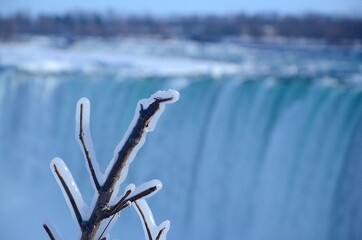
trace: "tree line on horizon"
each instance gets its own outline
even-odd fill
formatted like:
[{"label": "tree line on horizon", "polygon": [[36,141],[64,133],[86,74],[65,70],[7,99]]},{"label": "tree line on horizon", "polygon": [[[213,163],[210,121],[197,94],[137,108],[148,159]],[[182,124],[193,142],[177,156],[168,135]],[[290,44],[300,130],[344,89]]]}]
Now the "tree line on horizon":
[{"label": "tree line on horizon", "polygon": [[252,15],[240,14],[220,16],[212,15],[196,16],[184,16],[164,18],[148,16],[123,16],[116,14],[76,13],[68,13],[60,15],[44,15],[32,16],[25,14],[19,13],[8,16],[0,16],[0,39],[11,39],[21,35],[34,35],[57,36],[73,39],[84,37],[111,37],[134,36],[138,37],[147,36],[155,36],[165,38],[181,38],[199,41],[220,41],[226,39],[234,39],[245,37],[256,39],[279,37],[291,39],[303,39],[320,40],[332,44],[362,44],[362,18],[336,17],[317,14],[310,14],[299,16],[281,16],[277,14]]}]

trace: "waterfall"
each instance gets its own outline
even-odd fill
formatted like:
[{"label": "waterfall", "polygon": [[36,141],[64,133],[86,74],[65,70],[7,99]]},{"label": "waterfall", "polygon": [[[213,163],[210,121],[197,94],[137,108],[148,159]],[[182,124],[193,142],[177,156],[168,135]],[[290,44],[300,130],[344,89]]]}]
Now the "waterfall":
[{"label": "waterfall", "polygon": [[[75,236],[79,228],[73,220],[49,168],[50,160],[57,156],[63,158],[72,172],[85,199],[90,203],[93,193],[83,157],[74,136],[75,118],[75,109],[78,99],[85,96],[91,100],[91,127],[97,159],[103,172],[112,157],[114,148],[122,137],[132,118],[138,100],[149,96],[157,90],[176,88],[180,93],[180,101],[167,108],[130,167],[127,183],[137,184],[156,178],[163,181],[164,189],[148,201],[157,220],[171,219],[171,227],[168,235],[170,239],[190,239],[297,240],[362,239],[362,93],[359,89],[342,85],[338,86],[325,86],[308,79],[285,79],[276,81],[261,79],[242,81],[204,77],[189,80],[162,78],[127,79],[120,81],[111,78],[106,80],[85,79],[80,76],[67,75],[27,79],[25,76],[0,80],[0,169],[1,187],[0,230],[3,239],[45,238],[41,224],[46,219],[52,220],[66,240]],[[112,228],[111,239],[143,239],[142,226],[132,208],[121,213],[120,221]]]}]

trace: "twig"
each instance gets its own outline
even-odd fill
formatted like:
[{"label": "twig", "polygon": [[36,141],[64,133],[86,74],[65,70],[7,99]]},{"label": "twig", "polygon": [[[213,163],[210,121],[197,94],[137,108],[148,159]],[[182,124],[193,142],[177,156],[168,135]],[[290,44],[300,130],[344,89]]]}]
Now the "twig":
[{"label": "twig", "polygon": [[155,240],[159,240],[162,235],[162,234],[166,228],[164,226],[159,232]]},{"label": "twig", "polygon": [[83,220],[81,215],[77,206],[74,198],[71,192],[64,179],[60,173],[56,165],[54,164],[53,163],[54,170],[62,185],[62,186],[64,189],[70,202],[76,217],[79,225],[81,228],[82,230],[83,228]]},{"label": "twig", "polygon": [[147,189],[131,197],[126,199],[126,198],[122,199],[108,211],[104,212],[107,214],[104,216],[109,216],[113,215],[122,210],[126,207],[128,206],[128,202],[132,203],[148,195],[157,190],[157,187],[155,186]]},{"label": "twig", "polygon": [[158,187],[155,186],[151,187],[131,197],[126,200],[127,201],[134,202],[148,195],[157,190],[157,188]]},{"label": "twig", "polygon": [[98,239],[98,240],[102,240],[101,239],[106,230],[109,226],[112,220],[113,220],[115,216],[114,214],[111,218],[102,232],[99,238]]},{"label": "twig", "polygon": [[[110,210],[105,212],[106,214],[106,215],[110,216],[115,214],[116,213],[121,210],[126,201],[124,200],[131,194],[132,190],[128,190],[124,195],[114,206],[110,208]],[[105,218],[107,218],[106,216]]]},{"label": "twig", "polygon": [[136,206],[138,210],[139,211],[143,221],[144,225],[146,229],[146,230],[149,240],[153,240],[152,237],[151,232],[150,230],[144,214],[142,210],[137,202],[138,201],[134,201],[134,203]]},{"label": "twig", "polygon": [[51,240],[56,240],[56,239],[50,229],[47,225],[48,224],[43,224],[43,227]]},{"label": "twig", "polygon": [[[116,215],[117,214],[113,214],[111,218],[102,232],[98,240],[102,237],[106,230],[109,226],[111,222],[114,218]],[[131,202],[127,201],[129,202],[126,202],[125,207],[127,207],[131,205]],[[118,214],[120,214],[119,212]]]},{"label": "twig", "polygon": [[83,147],[83,151],[86,157],[87,162],[90,170],[91,175],[95,185],[98,192],[99,194],[101,187],[98,180],[96,175],[94,169],[91,159],[90,153],[88,149],[84,138],[83,123],[83,104],[84,103],[80,104],[80,119],[79,134],[79,138],[81,142]]}]

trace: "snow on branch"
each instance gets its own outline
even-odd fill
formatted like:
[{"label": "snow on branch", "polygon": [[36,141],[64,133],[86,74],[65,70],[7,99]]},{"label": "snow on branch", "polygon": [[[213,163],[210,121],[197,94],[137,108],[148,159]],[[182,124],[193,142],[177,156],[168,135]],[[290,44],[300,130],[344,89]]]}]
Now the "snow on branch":
[{"label": "snow on branch", "polygon": [[[179,92],[172,90],[166,91],[158,91],[149,98],[145,99],[139,101],[136,110],[134,118],[123,138],[115,149],[114,157],[109,164],[104,174],[101,173],[93,148],[93,144],[90,132],[90,104],[88,99],[84,98],[80,99],[77,105],[76,122],[76,137],[81,147],[95,192],[94,200],[90,209],[86,208],[86,204],[72,176],[65,163],[59,158],[53,159],[50,166],[57,182],[61,189],[74,218],[80,227],[82,240],[97,239],[106,239],[110,224],[117,214],[133,203],[143,223],[146,240],[165,240],[170,225],[169,221],[165,221],[159,227],[155,224],[151,211],[145,199],[157,193],[162,187],[161,181],[157,180],[153,180],[136,187],[132,184],[127,187],[122,197],[116,197],[119,191],[120,185],[127,177],[129,166],[144,143],[147,133],[154,130],[156,124],[158,119],[164,110],[165,104],[176,102],[179,97]],[[57,239],[46,223],[43,226],[50,239]]]}]

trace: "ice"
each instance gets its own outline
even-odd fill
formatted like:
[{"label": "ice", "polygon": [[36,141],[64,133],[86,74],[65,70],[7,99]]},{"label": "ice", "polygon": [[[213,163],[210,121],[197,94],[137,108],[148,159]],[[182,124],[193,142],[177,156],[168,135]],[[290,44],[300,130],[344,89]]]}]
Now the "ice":
[{"label": "ice", "polygon": [[[139,107],[141,103],[145,109],[146,108],[153,102],[154,102],[154,99],[162,99],[173,98],[173,99],[164,103],[172,103],[177,102],[179,98],[179,94],[177,91],[173,90],[170,90],[166,91],[158,91],[152,95],[151,94],[151,98],[140,100],[138,104]],[[159,118],[162,114],[165,108],[165,104],[161,103],[159,111],[154,115],[152,121],[148,124],[147,131],[151,132],[155,129],[157,122]]]},{"label": "ice", "polygon": [[137,187],[133,184],[129,184],[126,188],[124,192],[124,194],[128,191],[130,190],[132,193],[135,189]]},{"label": "ice", "polygon": [[129,198],[138,194],[150,188],[155,187],[156,187],[156,190],[150,194],[149,194],[143,198],[148,198],[154,195],[160,190],[162,189],[162,182],[159,180],[155,179],[142,184],[134,189],[130,195],[129,194]]},{"label": "ice", "polygon": [[59,186],[62,191],[63,195],[70,210],[73,218],[78,225],[78,223],[77,218],[74,212],[73,208],[64,188],[60,180],[55,171],[55,165],[59,172],[59,173],[64,180],[70,191],[79,210],[81,215],[83,215],[83,213],[87,211],[87,207],[85,203],[77,185],[73,178],[71,173],[68,168],[64,162],[61,158],[55,157],[51,162],[50,167],[53,174]]},{"label": "ice", "polygon": [[[119,179],[116,183],[109,204],[114,205],[120,198],[117,199],[117,194],[119,190],[120,184],[124,181],[127,176],[129,165],[133,160],[137,153],[144,143],[147,132],[153,131],[159,118],[163,112],[166,104],[176,102],[179,98],[179,93],[173,89],[166,91],[159,91],[153,94],[150,98],[140,100],[137,105],[134,118],[120,143],[116,147],[113,158],[107,168],[106,174],[102,174],[98,163],[96,159],[90,129],[90,103],[88,99],[84,97],[77,102],[76,117],[75,136],[84,155],[86,165],[91,179],[91,183],[95,192],[91,207],[87,207],[77,186],[68,168],[62,159],[58,158],[54,158],[51,163],[51,169],[63,193],[65,199],[77,224],[79,221],[69,198],[60,178],[63,178],[66,186],[68,187],[78,209],[79,209],[81,221],[89,219],[97,201],[99,188],[101,188],[112,169],[120,151],[134,128],[139,117],[141,108],[146,109],[154,102],[161,99],[169,99],[164,102],[159,102],[159,109],[153,116],[148,124],[147,128],[143,133],[140,140],[128,158]],[[128,185],[125,190],[124,195],[127,191],[131,191],[128,198],[133,197],[151,188],[155,188],[152,192],[138,199],[143,209],[147,215],[147,221],[149,221],[156,235],[159,231],[153,220],[152,214],[147,204],[144,199],[152,196],[158,192],[162,187],[162,182],[156,179],[148,182],[144,183],[137,187],[133,184]],[[107,236],[112,226],[118,218],[119,213],[102,221],[100,229],[96,234],[96,238]],[[95,176],[92,176],[92,172],[88,162],[88,157],[93,167]],[[164,224],[168,231],[169,223],[165,222]],[[84,136],[84,145],[79,136]],[[100,184],[97,189],[96,181]],[[106,231],[103,233],[103,228]]]},{"label": "ice", "polygon": [[[139,199],[139,200],[148,198],[154,195],[160,190],[162,189],[162,182],[159,180],[155,179],[142,184],[136,188],[134,184],[129,184],[126,188],[123,195],[117,199],[117,202],[124,196],[126,192],[130,190],[131,194],[126,198],[130,198],[150,188],[155,187],[156,187],[156,190],[149,194]],[[96,239],[100,237],[101,232],[105,229],[111,218],[113,218],[106,230],[102,236],[103,237],[109,235],[109,232],[117,221],[120,216],[118,213],[110,218],[104,220],[101,224],[100,230],[97,232]]]},{"label": "ice", "polygon": [[[92,128],[95,122],[102,123],[105,117],[122,116],[125,110],[118,107],[130,104],[130,98],[142,99],[153,89],[167,87],[182,91],[183,99],[169,112],[164,112],[168,122],[159,122],[153,141],[147,142],[142,149],[146,164],[132,165],[130,170],[140,171],[134,175],[134,180],[160,178],[170,189],[154,202],[148,200],[157,221],[165,220],[156,216],[172,216],[172,230],[167,237],[174,239],[233,239],[295,239],[309,239],[312,235],[321,240],[353,233],[362,240],[361,232],[356,232],[352,221],[361,222],[361,204],[357,205],[356,199],[362,199],[359,187],[361,181],[361,96],[362,72],[361,51],[333,48],[299,50],[291,46],[281,47],[269,45],[225,47],[226,43],[200,44],[196,42],[179,41],[170,47],[170,41],[141,42],[131,39],[116,40],[118,47],[101,40],[78,41],[68,48],[56,49],[35,42],[2,42],[0,48],[0,143],[0,152],[2,187],[0,217],[1,239],[46,239],[40,224],[45,217],[52,219],[66,239],[74,239],[79,228],[74,225],[60,192],[49,177],[49,166],[43,162],[55,153],[61,153],[68,166],[80,153],[77,145],[73,143],[75,106],[69,107],[69,103],[76,102],[82,93],[98,102],[102,92],[101,107],[92,108]],[[160,79],[145,75],[167,72],[165,60],[174,65],[191,58],[189,66],[214,60],[221,64],[231,62],[242,67],[236,79],[226,76],[218,82],[210,75],[192,77],[188,68],[183,67],[178,76]],[[58,75],[39,65],[37,72],[23,73],[21,66],[27,62],[43,63],[49,60],[67,64],[62,71],[80,71],[82,74],[67,72]],[[93,196],[93,191],[86,195],[89,178],[82,162],[73,166],[71,170],[88,206]],[[137,239],[137,225],[127,217],[125,223],[112,229],[112,239]],[[93,140],[120,139],[119,132],[111,129],[121,129],[123,121],[107,121],[109,131],[92,131]],[[299,129],[318,130],[319,135],[309,136],[306,132],[300,136],[309,139],[301,144],[293,137]],[[339,179],[327,174],[335,160],[344,164]],[[95,148],[99,162],[115,150],[113,146]],[[131,75],[141,71],[145,78],[125,78],[117,75],[118,71],[127,71]],[[334,201],[325,203],[323,189],[334,189]],[[289,73],[282,67],[293,65],[299,69],[296,76],[280,77]],[[347,85],[322,84],[315,86],[327,76]],[[294,236],[287,236],[277,229],[296,229]],[[86,69],[98,69],[100,75],[82,75]],[[146,70],[141,69],[143,61],[153,61]],[[156,56],[144,48],[162,52]],[[350,139],[350,145],[341,144],[343,139]],[[119,196],[124,193],[125,181],[120,189]],[[293,112],[297,122],[288,120]],[[275,79],[275,83],[266,80],[260,73],[271,79]],[[346,153],[343,158],[337,158],[341,152]],[[309,179],[313,179],[312,185],[306,185]],[[304,152],[308,158],[298,157]],[[231,185],[237,182],[240,186],[235,188]],[[270,218],[283,220],[270,222]],[[320,128],[322,122],[329,126]],[[103,173],[106,166],[100,165]],[[160,175],[149,176],[159,171]],[[129,229],[129,238],[124,228]],[[253,219],[246,217],[253,213]],[[126,44],[129,53],[125,54]],[[330,234],[324,237],[317,234]],[[299,196],[307,190],[305,196]]]},{"label": "ice", "polygon": [[87,162],[85,153],[83,150],[83,146],[79,138],[80,130],[80,119],[81,105],[83,105],[83,129],[85,141],[87,147],[89,152],[92,164],[97,178],[101,186],[104,182],[104,177],[100,170],[99,164],[97,160],[96,161],[96,156],[93,145],[90,128],[90,102],[88,98],[83,97],[78,101],[77,105],[76,114],[75,137],[84,155],[86,167],[87,167],[89,174],[91,183],[95,192],[97,192],[97,189],[92,178],[89,166]]},{"label": "ice", "polygon": [[57,240],[62,240],[64,239],[61,234],[60,234],[58,230],[53,224],[51,221],[48,220],[44,222],[44,226],[45,224],[49,229],[55,238]]},{"label": "ice", "polygon": [[144,143],[146,138],[147,132],[152,132],[156,126],[157,122],[159,118],[162,114],[165,108],[165,104],[177,102],[179,98],[179,93],[174,90],[169,90],[165,91],[158,91],[152,95],[147,99],[143,99],[139,101],[136,108],[134,117],[130,124],[128,129],[120,142],[115,149],[113,158],[107,168],[105,174],[105,179],[108,175],[113,166],[118,156],[119,151],[120,151],[131,133],[139,117],[139,113],[142,105],[144,109],[149,108],[147,107],[157,99],[173,98],[172,100],[165,102],[160,102],[160,109],[156,112],[151,120],[148,125],[147,130],[142,136],[137,146],[133,150],[129,157],[123,170],[120,177],[115,186],[113,194],[111,199],[111,203],[115,203],[115,199],[118,193],[119,187],[121,183],[125,180],[128,174],[129,165],[131,164],[137,153]]},{"label": "ice", "polygon": [[82,113],[83,119],[82,118],[83,126],[83,132],[86,146],[89,153],[91,162],[97,179],[101,187],[104,182],[104,176],[101,171],[99,165],[98,161],[96,160],[96,156],[93,145],[90,128],[90,102],[88,98],[84,97],[78,101],[76,110],[76,114],[75,119],[76,119],[75,130],[75,137],[78,143],[84,156],[86,168],[89,174],[91,184],[94,190],[94,194],[92,202],[89,209],[84,209],[83,216],[85,220],[89,219],[96,202],[98,195],[98,191],[96,186],[92,177],[91,171],[86,157],[82,143],[79,137],[80,131],[80,124],[81,120],[80,116],[81,112],[81,105],[83,105],[83,115]]},{"label": "ice", "polygon": [[[125,194],[129,191],[132,192],[128,195],[128,199],[131,195],[132,196],[136,195],[134,193],[136,189],[136,186],[133,184],[129,184],[125,189],[123,195],[122,195],[118,197],[117,198],[114,202],[119,202],[122,197],[126,195]],[[141,192],[137,190],[137,193]]]},{"label": "ice", "polygon": [[[139,216],[142,223],[145,236],[145,240],[149,240],[149,239],[146,227],[144,223],[144,219],[150,231],[152,236],[152,239],[156,239],[156,238],[159,233],[161,229],[164,229],[160,238],[158,239],[163,240],[165,240],[170,227],[170,221],[167,221],[169,220],[162,222],[158,227],[156,224],[151,210],[145,199],[142,199],[137,201],[138,207],[137,207],[136,203],[132,203],[137,212]],[[138,209],[139,206],[140,209]]]}]

